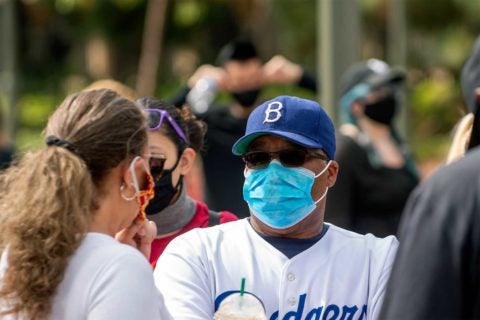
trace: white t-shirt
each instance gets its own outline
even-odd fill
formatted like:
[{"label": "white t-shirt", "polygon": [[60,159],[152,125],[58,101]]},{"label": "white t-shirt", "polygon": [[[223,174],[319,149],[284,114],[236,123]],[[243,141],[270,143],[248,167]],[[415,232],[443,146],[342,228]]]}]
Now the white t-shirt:
[{"label": "white t-shirt", "polygon": [[[97,320],[113,319],[117,320],[148,319],[171,319],[165,308],[162,297],[154,285],[152,271],[148,262],[136,249],[120,243],[110,236],[98,233],[88,233],[79,247],[69,261],[63,280],[57,289],[57,293],[54,299],[51,319],[59,319],[78,320],[82,319]],[[6,255],[4,254],[0,263],[1,272],[3,275],[7,262]]]},{"label": "white t-shirt", "polygon": [[195,229],[174,239],[161,256],[154,272],[155,283],[163,295],[168,309],[175,320],[212,319],[215,309],[230,291],[239,291],[242,277],[246,279],[245,291],[252,293],[261,299],[267,312],[267,319],[282,319],[286,320],[301,319],[377,319],[398,242],[393,236],[382,239],[369,235],[361,235],[330,225],[328,230],[321,240],[308,249],[290,259],[272,246],[254,231],[247,220],[242,220],[204,229]]}]

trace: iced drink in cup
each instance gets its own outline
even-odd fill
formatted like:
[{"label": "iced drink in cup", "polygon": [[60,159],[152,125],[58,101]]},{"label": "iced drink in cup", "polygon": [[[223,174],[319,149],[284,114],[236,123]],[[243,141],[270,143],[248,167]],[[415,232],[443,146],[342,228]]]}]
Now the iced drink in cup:
[{"label": "iced drink in cup", "polygon": [[217,311],[214,315],[214,320],[267,320],[264,307],[262,303],[258,298],[251,294],[245,292],[243,295],[240,293],[234,293],[226,297],[221,303]]}]

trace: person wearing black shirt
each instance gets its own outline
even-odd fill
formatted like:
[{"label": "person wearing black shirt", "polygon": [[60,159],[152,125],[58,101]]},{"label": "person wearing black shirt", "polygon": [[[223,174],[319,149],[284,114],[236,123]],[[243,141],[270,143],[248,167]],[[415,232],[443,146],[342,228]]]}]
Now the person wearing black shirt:
[{"label": "person wearing black shirt", "polygon": [[418,183],[418,174],[411,154],[395,129],[393,122],[398,104],[397,92],[399,83],[404,81],[403,71],[391,69],[385,62],[375,59],[371,59],[366,62],[352,66],[346,73],[343,80],[344,92],[340,104],[341,125],[337,134],[337,160],[341,166],[336,185],[330,192],[328,204],[326,210],[329,221],[339,226],[362,234],[371,233],[377,236],[386,236],[396,233],[403,208],[410,193]]},{"label": "person wearing black shirt", "polygon": [[380,318],[392,320],[401,319],[417,320],[432,319],[480,319],[480,171],[478,167],[480,160],[480,150],[478,143],[480,136],[479,116],[480,94],[480,40],[478,37],[473,51],[462,70],[461,83],[466,103],[474,117],[475,122],[469,131],[469,142],[465,156],[441,169],[431,177],[412,194],[405,209],[399,231],[400,245],[389,282]]},{"label": "person wearing black shirt", "polygon": [[384,308],[380,318],[392,320],[397,319],[421,320],[428,319],[480,319],[480,171],[478,167],[480,160],[480,149],[475,147],[475,151],[469,152],[466,157],[443,168],[433,175],[418,189],[413,193],[406,206],[399,233],[400,246],[393,268],[384,303]]},{"label": "person wearing black shirt", "polygon": [[462,91],[467,109],[467,113],[456,124],[452,135],[453,137],[447,157],[446,163],[450,163],[457,160],[465,155],[468,150],[480,145],[480,108],[478,108],[480,100],[475,98],[480,95],[480,67],[480,36],[475,41],[472,52],[462,69],[461,77]]},{"label": "person wearing black shirt", "polygon": [[10,140],[9,140],[5,131],[2,125],[4,119],[2,113],[0,113],[0,171],[4,169],[7,169],[12,163],[16,154],[16,151],[14,146]]},{"label": "person wearing black shirt", "polygon": [[249,216],[248,206],[244,201],[242,195],[244,164],[242,160],[231,153],[231,149],[234,143],[244,134],[248,117],[258,103],[262,88],[270,84],[295,84],[314,92],[318,89],[315,78],[300,66],[291,62],[282,56],[275,56],[264,64],[260,58],[254,45],[249,40],[241,39],[230,42],[222,48],[217,59],[217,66],[207,65],[201,65],[190,78],[187,86],[181,89],[171,101],[175,105],[179,107],[187,103],[188,94],[199,80],[206,79],[213,81],[218,91],[225,91],[232,97],[233,101],[230,105],[220,105],[213,103],[207,111],[197,115],[208,124],[206,136],[206,146],[203,155],[203,170],[205,182],[205,201],[212,210],[229,210],[241,218]]}]

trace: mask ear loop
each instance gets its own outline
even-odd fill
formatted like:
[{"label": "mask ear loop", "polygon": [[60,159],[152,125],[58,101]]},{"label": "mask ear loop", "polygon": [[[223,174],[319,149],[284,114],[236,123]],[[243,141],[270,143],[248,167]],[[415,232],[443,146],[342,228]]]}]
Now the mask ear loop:
[{"label": "mask ear loop", "polygon": [[[133,182],[133,186],[135,190],[135,194],[131,197],[125,196],[123,191],[125,190],[125,183],[122,183],[121,187],[120,188],[120,193],[122,198],[127,201],[131,201],[135,199],[140,192],[139,184],[136,175],[134,168],[136,162],[142,158],[140,156],[136,156],[132,161],[129,167],[129,170],[131,174]],[[148,169],[145,165],[145,169],[148,174]]]},{"label": "mask ear loop", "polygon": [[[319,199],[314,202],[315,205],[317,205],[320,201],[324,199],[328,192],[329,188],[328,186],[327,186],[325,191]],[[314,177],[316,178],[320,176],[324,173],[325,173],[328,168],[330,165],[332,161],[333,160],[329,160],[327,164],[323,170],[318,174]]]},{"label": "mask ear loop", "polygon": [[140,192],[138,181],[134,167],[135,163],[141,158],[140,156],[136,156],[132,161],[129,168],[130,172],[132,176],[133,184],[133,186],[137,194]]},{"label": "mask ear loop", "polygon": [[330,187],[326,187],[326,190],[325,191],[320,198],[316,201],[313,203],[316,205],[322,200],[324,199],[328,192],[329,188]]},{"label": "mask ear loop", "polygon": [[244,178],[248,178],[247,177],[250,173],[250,169],[245,166],[244,168],[243,175],[244,173]]},{"label": "mask ear loop", "polygon": [[332,161],[333,160],[329,160],[327,164],[323,170],[321,172],[316,175],[315,174],[315,178],[319,177],[320,176],[324,173],[325,173],[328,168],[330,165]]}]

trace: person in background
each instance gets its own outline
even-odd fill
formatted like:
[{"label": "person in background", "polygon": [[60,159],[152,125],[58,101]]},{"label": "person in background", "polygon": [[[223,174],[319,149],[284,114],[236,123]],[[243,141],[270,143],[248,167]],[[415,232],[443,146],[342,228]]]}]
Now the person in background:
[{"label": "person in background", "polygon": [[245,134],[233,146],[233,153],[243,158],[245,175],[243,194],[251,213],[249,218],[209,228],[197,228],[174,239],[161,256],[154,271],[155,283],[164,296],[166,305],[176,320],[212,319],[222,302],[235,293],[251,293],[262,301],[268,319],[377,319],[398,243],[393,235],[380,240],[371,234],[360,235],[324,222],[324,213],[328,190],[334,185],[339,168],[335,158],[335,129],[328,115],[316,102],[291,96],[279,96],[260,105],[249,116]]},{"label": "person in background", "polygon": [[475,119],[471,132],[467,152],[457,160],[440,169],[416,190],[409,199],[402,218],[399,235],[401,243],[388,286],[380,318],[393,320],[400,319],[418,320],[429,319],[480,319],[480,194],[480,172],[477,167],[480,162],[480,149],[478,145],[480,138],[478,108],[480,101],[480,38],[478,38],[470,55],[462,70],[461,83],[465,100]]},{"label": "person in background", "polygon": [[[21,160],[0,176],[0,202],[2,217],[0,224],[0,312],[2,319],[171,319],[154,284],[151,269],[146,258],[139,250],[148,256],[155,232],[155,224],[143,221],[142,214],[153,192],[152,178],[148,169],[147,122],[145,114],[139,106],[109,90],[94,90],[68,96],[50,118],[45,131],[46,145],[38,151],[26,154]],[[136,248],[118,242],[114,237]]]},{"label": "person in background", "polygon": [[203,228],[221,223],[237,220],[235,215],[227,211],[216,212],[212,211],[203,203],[188,196],[184,187],[183,177],[189,173],[193,166],[196,157],[203,147],[203,141],[206,129],[205,123],[194,116],[188,107],[178,108],[163,101],[150,98],[142,98],[137,100],[138,104],[145,108],[149,116],[149,146],[152,162],[151,171],[155,172],[165,167],[163,174],[155,183],[155,196],[150,202],[146,209],[149,218],[155,222],[157,227],[157,235],[152,244],[152,251],[150,257],[150,262],[154,267],[157,260],[167,245],[176,237],[192,229],[199,227]]},{"label": "person in background", "polygon": [[400,104],[398,96],[398,86],[404,79],[403,72],[392,69],[383,61],[372,59],[364,63],[352,66],[344,75],[343,95],[340,103],[342,124],[338,130],[337,141],[338,149],[336,158],[342,169],[339,173],[335,187],[330,191],[330,199],[326,211],[331,222],[345,228],[362,234],[372,233],[378,236],[384,236],[396,233],[403,208],[410,193],[418,183],[419,179],[414,160],[406,145],[400,137],[394,125],[395,115]]},{"label": "person in background", "polygon": [[458,122],[454,131],[452,143],[449,150],[446,161],[447,165],[461,158],[471,149],[480,144],[480,57],[480,37],[478,37],[473,47],[472,53],[463,66],[461,74],[461,85],[464,98],[468,113]]},{"label": "person in background", "polygon": [[[4,127],[5,121],[4,116],[4,112],[0,112],[0,170],[6,169],[10,166],[14,159],[16,154],[15,148],[13,144],[8,137],[8,135]],[[1,108],[1,101],[0,106]]]},{"label": "person in background", "polygon": [[137,98],[135,90],[124,84],[118,81],[112,79],[106,78],[108,79],[104,79],[96,80],[89,85],[82,91],[86,91],[102,89],[107,89],[111,90],[115,92],[123,97],[133,101]]},{"label": "person in background", "polygon": [[15,149],[13,145],[9,141],[5,133],[4,132],[0,132],[0,171],[9,167],[13,161],[15,156]]},{"label": "person in background", "polygon": [[[203,177],[197,178],[205,181],[205,200],[209,207],[215,210],[229,210],[241,218],[249,216],[248,207],[241,197],[244,165],[240,159],[231,154],[231,148],[236,140],[243,135],[249,115],[258,104],[263,88],[271,84],[294,84],[312,91],[316,91],[316,79],[300,66],[289,61],[281,56],[276,56],[267,62],[263,63],[253,43],[244,39],[238,39],[227,44],[220,50],[217,60],[217,66],[207,65],[201,65],[190,78],[186,87],[182,89],[172,101],[178,107],[188,102],[187,98],[195,86],[201,81],[207,81],[215,87],[215,91],[226,92],[234,101],[226,106],[213,103],[208,109],[199,115],[208,124],[208,130],[206,134],[206,149],[203,155]],[[190,106],[195,112],[195,101],[190,101]],[[224,184],[228,180],[228,187]]]}]

